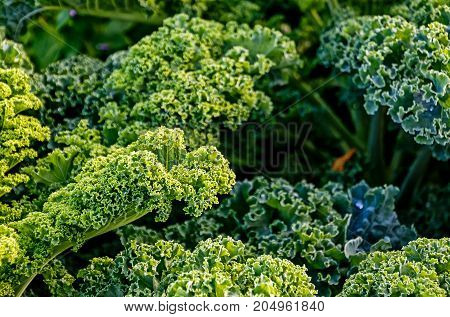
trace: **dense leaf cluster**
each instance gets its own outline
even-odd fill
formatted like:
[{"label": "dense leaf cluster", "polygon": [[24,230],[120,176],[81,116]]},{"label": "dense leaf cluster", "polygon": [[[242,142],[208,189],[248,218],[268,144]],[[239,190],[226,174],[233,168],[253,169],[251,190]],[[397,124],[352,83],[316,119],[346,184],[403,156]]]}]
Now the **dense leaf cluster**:
[{"label": "dense leaf cluster", "polygon": [[410,21],[418,25],[426,25],[434,21],[439,22],[445,25],[450,25],[450,3],[446,0],[405,0],[402,4],[392,7],[392,13],[400,15],[404,17]]},{"label": "dense leaf cluster", "polygon": [[112,98],[111,93],[103,86],[106,80],[114,69],[119,66],[124,53],[120,52],[110,56],[105,62],[83,55],[77,55],[54,63],[48,66],[42,74],[35,74],[34,87],[39,96],[47,106],[41,112],[41,120],[55,131],[67,129],[72,130],[82,118],[88,120],[89,125],[98,125],[99,115],[98,117],[99,108]]},{"label": "dense leaf cluster", "polygon": [[437,240],[421,238],[415,241],[411,242],[400,251],[382,252],[376,252],[369,255],[367,259],[362,262],[359,267],[359,272],[353,275],[346,281],[341,296],[449,296],[450,260],[450,241],[447,237]]},{"label": "dense leaf cluster", "polygon": [[381,111],[380,107],[387,107],[387,112],[394,122],[398,124],[420,144],[435,145],[435,156],[444,160],[448,158],[448,144],[450,137],[449,89],[450,85],[449,68],[449,36],[447,26],[438,22],[418,26],[400,17],[382,16],[363,16],[342,21],[323,34],[320,56],[326,65],[334,65],[339,71],[353,74],[353,82],[364,91],[364,107],[369,115]]},{"label": "dense leaf cluster", "polygon": [[277,259],[267,255],[257,257],[250,252],[242,242],[225,237],[219,237],[200,242],[192,251],[186,250],[178,243],[161,240],[154,241],[150,244],[140,243],[133,240],[126,244],[124,250],[114,258],[94,258],[89,265],[78,272],[76,279],[66,272],[60,263],[55,263],[53,267],[43,274],[54,296],[220,296],[314,296],[316,292],[304,267],[297,266],[286,260]]},{"label": "dense leaf cluster", "polygon": [[195,18],[190,19],[187,15],[179,15],[164,21],[164,26],[139,42],[128,51],[113,55],[105,63],[85,56],[77,56],[50,65],[43,74],[36,76],[36,90],[47,106],[42,112],[43,121],[50,126],[73,128],[82,117],[88,119],[91,125],[103,126],[103,136],[107,144],[119,143],[125,145],[135,140],[142,131],[162,125],[169,127],[181,127],[188,136],[188,140],[194,145],[217,142],[219,127],[225,127],[234,129],[252,116],[265,118],[271,111],[272,103],[269,97],[257,87],[258,80],[264,76],[271,80],[271,85],[284,85],[300,64],[294,43],[277,31],[258,26],[254,28],[229,22],[226,26],[219,23]]},{"label": "dense leaf cluster", "polygon": [[270,72],[274,68],[281,69],[299,62],[294,43],[277,31],[258,26],[254,28],[234,23],[230,23],[225,26],[217,22],[194,18],[190,19],[187,15],[178,15],[164,21],[164,26],[134,45],[125,56],[119,68],[113,71],[106,84],[119,99],[117,102],[110,102],[100,109],[100,118],[103,123],[107,139],[126,144],[135,139],[143,130],[163,124],[169,127],[183,127],[193,143],[215,142],[219,127],[235,128],[250,117],[252,113],[268,114],[272,107],[271,99],[255,87],[256,80]]},{"label": "dense leaf cluster", "polygon": [[292,186],[283,179],[267,179],[259,176],[251,181],[238,182],[230,197],[224,200],[218,209],[209,212],[199,218],[170,226],[165,229],[164,237],[182,242],[191,247],[201,240],[223,234],[231,236],[252,246],[261,254],[271,254],[275,256],[288,259],[298,264],[305,265],[322,295],[330,295],[338,290],[352,264],[352,257],[361,256],[372,247],[376,248],[380,246],[380,241],[398,248],[417,237],[414,230],[401,225],[397,219],[393,203],[398,190],[390,186],[383,188],[370,188],[364,183],[357,184],[347,192],[336,184],[330,184],[321,190],[304,182]]},{"label": "dense leaf cluster", "polygon": [[[0,197],[6,194],[19,184],[27,181],[28,177],[16,169],[24,161],[30,158],[35,158],[38,154],[32,147],[32,143],[36,141],[45,141],[49,136],[49,129],[41,125],[39,121],[35,118],[26,114],[27,111],[39,109],[42,105],[41,101],[31,92],[30,79],[26,72],[19,68],[0,68],[0,178]],[[8,64],[11,62],[7,59],[2,60]],[[15,65],[17,61],[11,60]]]}]

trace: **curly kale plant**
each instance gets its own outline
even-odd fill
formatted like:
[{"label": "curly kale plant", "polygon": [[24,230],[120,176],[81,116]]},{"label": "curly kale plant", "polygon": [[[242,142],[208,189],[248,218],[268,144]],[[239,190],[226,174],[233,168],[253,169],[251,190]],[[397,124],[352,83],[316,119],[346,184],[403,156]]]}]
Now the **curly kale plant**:
[{"label": "curly kale plant", "polygon": [[198,216],[205,210],[218,203],[217,195],[228,193],[234,182],[234,173],[228,168],[228,163],[214,147],[205,146],[187,153],[182,131],[160,128],[142,135],[136,142],[125,148],[115,148],[106,156],[98,156],[88,161],[73,182],[51,194],[41,211],[30,213],[20,220],[0,225],[0,240],[2,241],[0,251],[0,295],[21,295],[35,275],[40,273],[42,269],[49,261],[60,253],[72,247],[79,247],[84,241],[117,228],[153,212],[155,221],[165,221],[174,207],[174,202],[181,202],[185,213],[189,215]]},{"label": "curly kale plant", "polygon": [[437,240],[422,238],[411,242],[400,251],[382,252],[375,252],[369,255],[359,266],[359,272],[351,276],[345,283],[341,296],[391,296],[395,297],[402,296],[450,296],[450,238],[445,238]]},{"label": "curly kale plant", "polygon": [[101,61],[87,56],[79,55],[49,65],[42,74],[37,74],[35,80],[36,90],[40,98],[45,102],[45,107],[42,111],[42,119],[46,124],[54,129],[59,125],[68,126],[71,130],[78,119],[86,113],[86,98],[99,84],[95,81],[98,77],[104,65]]},{"label": "curly kale plant", "polygon": [[380,107],[387,107],[387,111],[393,121],[397,123],[420,144],[433,145],[436,157],[446,160],[449,156],[448,149],[450,137],[450,101],[449,97],[450,81],[449,55],[450,45],[448,26],[438,22],[418,26],[400,17],[380,16],[363,16],[342,21],[323,34],[320,55],[325,65],[334,65],[339,71],[351,73],[355,84],[360,88],[365,90],[365,109],[370,115],[380,111]]},{"label": "curly kale plant", "polygon": [[108,57],[105,62],[83,55],[77,55],[54,63],[50,65],[40,74],[34,75],[34,89],[45,104],[45,108],[41,109],[41,120],[51,127],[53,131],[58,131],[68,129],[73,129],[82,118],[88,120],[90,126],[98,125],[98,109],[111,99],[111,92],[104,87],[104,83],[114,69],[118,68],[125,52],[119,52]]},{"label": "curly kale plant", "polygon": [[297,266],[286,260],[277,259],[267,255],[257,257],[241,242],[224,236],[200,242],[192,251],[186,250],[178,243],[159,240],[152,244],[139,243],[132,241],[125,245],[125,250],[113,258],[105,257],[92,259],[90,265],[79,271],[76,279],[66,272],[58,261],[43,274],[53,296],[204,296],[314,296],[316,292],[304,267]]},{"label": "curly kale plant", "polygon": [[164,26],[142,40],[131,48],[119,67],[108,77],[107,86],[119,100],[108,103],[99,110],[107,138],[114,143],[117,139],[120,144],[126,144],[135,139],[143,130],[163,124],[168,127],[180,127],[186,132],[194,144],[201,144],[208,140],[212,142],[216,141],[219,127],[235,128],[254,113],[269,114],[272,104],[268,96],[255,88],[256,80],[265,75],[278,75],[282,78],[290,75],[286,68],[295,67],[298,63],[295,45],[279,32],[259,26],[252,28],[234,23],[230,23],[225,26],[219,23],[198,18],[190,18],[186,15],[182,14],[165,20]]},{"label": "curly kale plant", "polygon": [[29,76],[22,70],[18,68],[0,68],[0,197],[11,191],[15,186],[28,180],[27,175],[20,172],[18,169],[19,164],[28,159],[37,157],[37,153],[32,147],[33,141],[45,141],[49,136],[49,132],[48,128],[42,126],[36,118],[26,115],[26,111],[39,109],[42,105],[41,101],[37,97],[31,93],[30,80]]},{"label": "curly kale plant", "polygon": [[193,247],[196,242],[221,234],[229,235],[254,247],[259,254],[269,254],[291,260],[297,264],[306,265],[321,295],[329,295],[339,290],[351,265],[350,261],[353,256],[360,256],[371,249],[379,247],[379,239],[399,248],[415,237],[415,231],[400,225],[392,208],[395,191],[392,187],[370,189],[365,183],[358,184],[348,192],[344,192],[339,186],[332,184],[322,189],[318,189],[311,185],[303,182],[293,186],[281,179],[269,180],[258,176],[255,180],[240,182],[232,192],[232,196],[221,203],[219,208],[198,218],[170,226],[165,229],[165,237]]},{"label": "curly kale plant", "polygon": [[425,25],[435,21],[439,22],[445,25],[450,25],[450,3],[446,0],[406,0],[400,5],[396,6],[392,8],[392,13],[400,15],[404,17],[410,21],[418,25]]}]

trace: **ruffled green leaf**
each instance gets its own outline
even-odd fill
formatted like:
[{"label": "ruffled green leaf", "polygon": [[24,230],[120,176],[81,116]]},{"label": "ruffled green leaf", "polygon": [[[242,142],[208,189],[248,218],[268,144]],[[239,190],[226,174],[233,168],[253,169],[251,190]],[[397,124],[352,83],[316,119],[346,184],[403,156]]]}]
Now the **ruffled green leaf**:
[{"label": "ruffled green leaf", "polygon": [[37,152],[31,147],[35,141],[43,141],[49,138],[49,129],[41,126],[40,122],[35,118],[23,113],[32,110],[38,110],[42,105],[41,101],[31,93],[30,80],[29,76],[22,70],[18,68],[12,68],[6,69],[0,68],[0,197],[6,194],[19,184],[28,181],[27,175],[17,171],[19,165],[25,160],[37,157]]},{"label": "ruffled green leaf", "polygon": [[340,71],[352,74],[354,83],[365,92],[365,110],[370,114],[374,114],[382,106],[388,108],[388,113],[394,122],[401,125],[404,131],[412,135],[417,143],[433,146],[435,158],[445,160],[449,157],[448,148],[450,137],[450,109],[447,105],[450,86],[449,60],[450,44],[448,26],[439,22],[435,22],[419,26],[400,17],[382,16],[364,16],[341,21],[322,35],[322,44],[319,56],[325,65],[332,65]]},{"label": "ruffled green leaf", "polygon": [[[4,258],[0,266],[0,281],[11,285],[17,295],[21,294],[35,275],[40,273],[45,264],[57,255],[68,248],[81,246],[86,240],[125,225],[149,213],[154,213],[154,221],[165,221],[172,211],[174,203],[182,204],[186,215],[198,215],[218,202],[217,195],[227,193],[234,183],[234,175],[224,157],[213,147],[203,147],[186,153],[182,130],[159,129],[148,132],[127,148],[114,148],[107,156],[98,156],[88,161],[72,182],[51,194],[43,207],[43,211],[29,213],[21,220],[6,223],[0,239],[8,239],[8,249],[18,245],[17,255],[14,259]],[[159,141],[172,151],[180,153],[179,161],[166,165],[166,161],[160,160],[154,147]]]}]

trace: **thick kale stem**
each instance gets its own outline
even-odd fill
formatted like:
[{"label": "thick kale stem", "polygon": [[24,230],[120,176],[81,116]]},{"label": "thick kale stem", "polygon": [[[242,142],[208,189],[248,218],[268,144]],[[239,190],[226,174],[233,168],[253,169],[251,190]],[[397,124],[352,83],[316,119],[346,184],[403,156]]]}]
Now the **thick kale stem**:
[{"label": "thick kale stem", "polygon": [[306,93],[312,97],[319,107],[321,107],[328,119],[328,122],[332,127],[340,136],[347,144],[349,148],[354,147],[361,151],[363,151],[365,147],[363,143],[355,135],[355,134],[349,131],[327,103],[322,98],[318,93],[314,91],[310,85],[304,82],[299,85]]},{"label": "thick kale stem", "polygon": [[396,138],[394,149],[394,153],[393,153],[387,172],[387,183],[394,183],[394,181],[398,175],[398,168],[403,160],[404,156],[404,150],[401,149],[400,145],[403,141],[404,143],[404,138],[407,137],[404,132],[400,130]]},{"label": "thick kale stem", "polygon": [[324,23],[316,9],[312,9],[311,12],[310,12],[315,22],[316,22],[318,26],[323,27],[324,27]]},{"label": "thick kale stem", "polygon": [[358,104],[358,105],[351,106],[349,107],[353,125],[355,127],[356,135],[359,139],[364,140],[368,138],[367,127],[368,124],[367,115],[363,108]]},{"label": "thick kale stem", "polygon": [[384,128],[385,108],[380,108],[371,119],[369,136],[368,139],[368,149],[367,147],[369,166],[371,171],[370,175],[372,175],[372,180],[376,185],[380,185],[384,183],[385,179],[384,145],[383,139],[384,135]]},{"label": "thick kale stem", "polygon": [[424,176],[431,158],[431,152],[428,147],[424,147],[417,155],[407,174],[402,183],[398,200],[399,200],[400,204],[406,204],[405,200],[409,197],[414,197],[414,194],[417,190]]},{"label": "thick kale stem", "polygon": [[340,6],[338,0],[327,0],[327,3],[330,13],[334,16],[338,14],[337,12],[340,8]]}]

